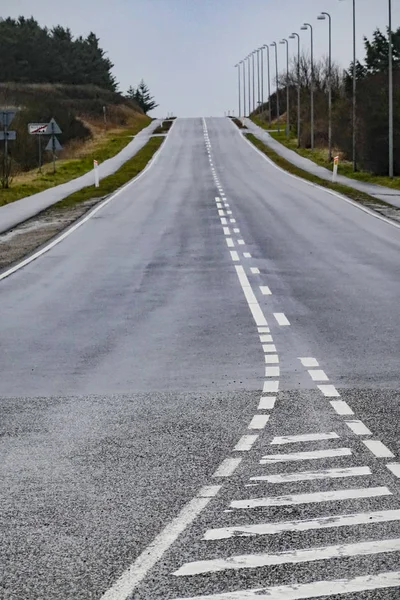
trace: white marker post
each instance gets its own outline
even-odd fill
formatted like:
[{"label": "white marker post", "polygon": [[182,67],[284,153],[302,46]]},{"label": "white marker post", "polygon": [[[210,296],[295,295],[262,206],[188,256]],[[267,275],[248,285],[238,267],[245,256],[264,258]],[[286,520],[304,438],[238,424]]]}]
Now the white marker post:
[{"label": "white marker post", "polygon": [[99,179],[99,168],[98,161],[96,160],[94,160],[94,175],[95,187],[98,188],[100,184]]},{"label": "white marker post", "polygon": [[339,156],[335,156],[337,157],[334,157],[334,164],[333,171],[332,182],[337,182],[337,177],[339,160]]}]

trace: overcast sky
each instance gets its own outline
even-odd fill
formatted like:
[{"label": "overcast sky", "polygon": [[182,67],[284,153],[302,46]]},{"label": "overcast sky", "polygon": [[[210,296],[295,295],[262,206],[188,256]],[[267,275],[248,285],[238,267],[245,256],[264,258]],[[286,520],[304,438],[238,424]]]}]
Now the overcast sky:
[{"label": "overcast sky", "polygon": [[[144,77],[160,106],[153,114],[161,116],[172,111],[179,116],[218,116],[229,110],[237,110],[237,77],[234,65],[256,47],[279,40],[294,31],[298,31],[305,20],[315,25],[315,53],[317,58],[327,53],[327,22],[317,22],[316,17],[321,10],[331,13],[333,21],[333,54],[336,61],[347,67],[352,57],[352,0],[70,0],[63,2],[52,0],[1,0],[0,13],[2,17],[33,16],[43,25],[51,27],[57,24],[70,27],[74,35],[86,35],[92,30],[100,37],[102,45],[115,65],[114,71],[123,92]],[[363,35],[370,36],[376,27],[386,28],[388,0],[357,0],[357,54],[360,59],[364,57]],[[400,26],[400,1],[393,0],[393,28]],[[310,33],[301,31],[304,48],[309,48]],[[285,68],[284,46],[279,46],[280,68]],[[291,41],[291,50],[295,51],[295,42]]]}]

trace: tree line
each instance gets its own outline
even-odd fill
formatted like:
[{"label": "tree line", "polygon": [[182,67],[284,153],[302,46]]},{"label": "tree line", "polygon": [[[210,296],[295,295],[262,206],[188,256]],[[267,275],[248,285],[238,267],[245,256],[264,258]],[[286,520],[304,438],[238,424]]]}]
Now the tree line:
[{"label": "tree line", "polygon": [[33,17],[25,18],[21,16],[17,19],[0,19],[0,82],[43,83],[86,84],[95,85],[115,92],[118,85],[112,73],[113,64],[99,44],[99,38],[92,32],[86,37],[81,37],[74,38],[69,28],[58,26],[51,29],[41,26]]},{"label": "tree line", "polygon": [[[387,174],[388,166],[387,156],[388,138],[388,59],[389,37],[376,28],[371,41],[364,36],[365,56],[364,62],[356,62],[357,96],[357,118],[356,122],[358,163],[361,168],[377,174]],[[310,110],[311,70],[311,61],[308,55],[304,54],[300,58],[300,63],[296,60],[292,61],[288,78],[286,74],[279,77],[278,89],[281,115],[286,111],[286,83],[289,82],[290,112],[290,130],[297,133],[297,88],[300,81],[301,103],[299,146],[307,148],[311,146]],[[332,100],[332,139],[335,150],[340,151],[344,157],[350,159],[352,154],[352,99],[353,63],[344,71],[333,62],[331,74]],[[313,62],[315,146],[326,147],[328,143],[328,104],[329,70],[328,59]],[[395,139],[394,158],[395,173],[400,176],[400,27],[392,35],[394,98],[394,135]],[[270,98],[272,116],[277,117],[277,98],[275,92]],[[260,110],[260,118],[268,120],[270,106],[266,102]]]}]

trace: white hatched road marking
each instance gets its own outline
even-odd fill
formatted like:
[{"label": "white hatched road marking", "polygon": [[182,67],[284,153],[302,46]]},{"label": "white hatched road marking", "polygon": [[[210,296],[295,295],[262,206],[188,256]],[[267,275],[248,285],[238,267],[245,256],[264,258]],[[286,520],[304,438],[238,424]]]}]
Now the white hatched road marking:
[{"label": "white hatched road marking", "polygon": [[269,331],[270,331],[268,327],[259,327],[257,328],[259,333],[269,333]]},{"label": "white hatched road marking", "polygon": [[337,490],[280,496],[274,497],[264,497],[252,499],[240,500],[235,500],[231,502],[230,507],[238,509],[248,509],[260,507],[280,506],[284,506],[325,502],[335,502],[341,500],[388,496],[393,494],[386,486],[372,488],[360,488]]},{"label": "white hatched road marking", "polygon": [[396,538],[394,539],[369,541],[358,543],[316,547],[273,554],[262,553],[258,554],[240,555],[219,559],[198,561],[185,564],[172,574],[176,576],[184,576],[223,571],[233,569],[254,568],[277,565],[301,563],[355,556],[367,556],[381,553],[396,552],[400,550],[400,539]]},{"label": "white hatched road marking", "polygon": [[330,401],[330,403],[333,409],[340,415],[353,415],[354,413],[352,410],[345,401],[341,400],[338,400],[334,401]]},{"label": "white hatched road marking", "polygon": [[238,251],[230,251],[231,257],[233,261],[239,261],[239,256],[237,252]]},{"label": "white hatched road marking", "polygon": [[398,478],[400,478],[400,463],[390,463],[385,466]]},{"label": "white hatched road marking", "polygon": [[244,258],[251,258],[251,254],[247,252],[244,252],[243,254]]},{"label": "white hatched road marking", "polygon": [[285,326],[290,325],[290,323],[284,313],[274,313],[274,316],[276,320],[280,326]]},{"label": "white hatched road marking", "polygon": [[396,572],[389,572],[372,575],[362,576],[351,579],[330,580],[313,582],[304,584],[294,584],[248,590],[242,590],[231,592],[186,598],[179,598],[175,600],[301,600],[353,593],[371,590],[395,587],[400,586],[400,571]]},{"label": "white hatched road marking", "polygon": [[320,450],[299,452],[284,454],[266,455],[260,460],[260,464],[268,464],[280,462],[310,460],[315,460],[325,458],[331,458],[351,455],[352,453],[351,448],[338,448],[336,449],[324,449]]},{"label": "white hatched road marking", "polygon": [[381,458],[392,458],[395,456],[381,441],[377,440],[362,440],[364,444],[376,457]]},{"label": "white hatched road marking", "polygon": [[232,238],[226,238],[226,242],[228,247],[234,247],[234,243]]},{"label": "white hatched road marking", "polygon": [[252,434],[254,435],[244,435],[240,438],[239,442],[236,445],[233,450],[242,452],[243,451],[249,451],[257,440],[258,436],[257,434]]},{"label": "white hatched road marking", "polygon": [[330,385],[318,385],[318,387],[323,394],[327,397],[338,397],[340,396],[335,387],[335,386],[328,384]]},{"label": "white hatched road marking", "polygon": [[283,445],[283,444],[307,442],[325,440],[338,439],[339,437],[337,433],[333,432],[329,432],[327,433],[318,433],[308,434],[294,435],[278,436],[273,438],[271,445]]},{"label": "white hatched road marking", "polygon": [[308,372],[313,381],[329,381],[329,379],[325,372],[322,370],[308,370]]},{"label": "white hatched road marking", "polygon": [[356,420],[346,420],[345,422],[348,427],[357,435],[372,435],[371,431],[364,425],[364,423],[360,420],[354,419]]},{"label": "white hatched road marking", "polygon": [[245,245],[245,243],[243,239],[238,239],[238,245]]},{"label": "white hatched road marking", "polygon": [[332,478],[339,478],[363,476],[368,476],[373,474],[368,466],[363,466],[361,467],[337,468],[309,471],[304,471],[289,473],[285,473],[269,475],[255,476],[250,477],[250,481],[266,481],[270,483],[280,484],[289,482],[293,482],[315,480],[320,480]]},{"label": "white hatched road marking", "polygon": [[226,217],[221,217],[221,223],[222,225],[226,225],[227,224],[227,220]]},{"label": "white hatched road marking", "polygon": [[256,267],[251,267],[251,273],[254,274],[260,274],[260,270]]},{"label": "white hatched road marking", "polygon": [[225,211],[221,209],[219,209],[218,212],[219,216],[222,217],[220,216],[225,216]]},{"label": "white hatched road marking", "polygon": [[267,286],[259,286],[260,288],[261,293],[264,295],[270,295],[272,294],[270,288]]},{"label": "white hatched road marking", "polygon": [[225,235],[230,235],[230,231],[229,227],[223,227],[223,231]]},{"label": "white hatched road marking", "polygon": [[242,459],[240,458],[225,458],[214,473],[212,477],[226,477],[231,476],[236,469],[239,465]]},{"label": "white hatched road marking", "polygon": [[337,515],[329,515],[308,520],[297,520],[282,522],[272,522],[212,529],[207,530],[203,536],[203,540],[212,540],[227,539],[235,537],[249,537],[261,535],[273,535],[288,531],[305,531],[353,526],[396,521],[400,521],[400,510],[395,510],[382,511]]},{"label": "white hatched road marking", "polygon": [[258,408],[258,410],[271,410],[274,408],[276,400],[276,396],[273,396],[269,397],[261,397]]},{"label": "white hatched road marking", "polygon": [[236,223],[236,219],[232,218],[230,218],[230,223],[234,223],[232,224]]},{"label": "white hatched road marking", "polygon": [[314,358],[310,357],[300,357],[299,359],[304,367],[318,367],[319,365],[318,361]]},{"label": "white hatched road marking", "polygon": [[260,415],[256,414],[252,419],[248,427],[250,429],[264,429],[269,419],[269,415]]}]

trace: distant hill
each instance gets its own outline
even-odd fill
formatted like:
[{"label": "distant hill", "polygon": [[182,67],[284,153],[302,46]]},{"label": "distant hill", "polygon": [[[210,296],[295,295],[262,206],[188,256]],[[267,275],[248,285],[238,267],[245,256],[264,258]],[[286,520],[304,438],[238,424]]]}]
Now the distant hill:
[{"label": "distant hill", "polygon": [[[135,128],[139,122],[145,123],[149,120],[135,102],[115,92],[90,85],[41,84],[17,83],[0,83],[0,107],[17,106],[19,110],[10,128],[17,131],[17,140],[10,143],[9,148],[13,166],[12,172],[24,171],[34,168],[37,164],[37,137],[28,134],[28,122],[49,122],[53,116],[63,131],[60,140],[65,149],[63,157],[71,156],[77,145],[91,138],[104,130],[104,116],[103,107],[106,107],[107,125],[109,129],[125,128]],[[0,161],[2,157],[3,145],[0,143]]]}]

